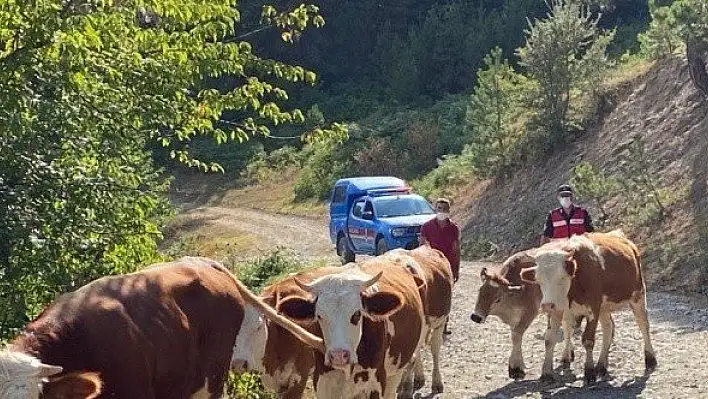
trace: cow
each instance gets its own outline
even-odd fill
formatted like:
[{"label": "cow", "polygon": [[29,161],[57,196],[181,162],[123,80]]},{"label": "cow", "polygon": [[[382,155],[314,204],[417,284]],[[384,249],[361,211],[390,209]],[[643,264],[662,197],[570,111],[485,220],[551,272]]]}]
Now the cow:
[{"label": "cow", "polygon": [[[420,278],[419,289],[423,304],[426,328],[426,344],[430,347],[433,363],[431,393],[436,394],[444,392],[444,386],[440,372],[439,365],[440,353],[443,341],[443,331],[451,309],[452,301],[453,276],[451,267],[449,262],[442,252],[427,246],[421,246],[412,250],[400,249],[394,249],[380,256],[382,260],[390,261],[401,265]],[[422,347],[421,352],[416,358],[414,368],[414,390],[422,388],[425,384],[422,360]]]},{"label": "cow", "polygon": [[[255,321],[242,326],[237,337],[232,358],[232,370],[239,372],[245,370],[254,371],[260,373],[264,387],[277,394],[278,398],[293,399],[302,397],[308,380],[314,369],[315,360],[312,348],[298,339],[289,331],[265,318],[253,306],[247,305],[246,320],[250,317]],[[316,278],[329,274],[334,274],[342,271],[341,267],[323,267],[294,273],[266,287],[260,295],[264,302],[275,309],[283,298],[296,294],[307,295],[295,282],[295,278],[302,282],[310,282]],[[299,325],[315,334],[321,334],[318,325],[311,320],[299,320]],[[262,352],[254,350],[254,348],[264,348]]]},{"label": "cow", "polygon": [[185,257],[175,261],[156,264],[134,273],[100,278],[59,297],[25,328],[0,354],[0,398],[85,398],[102,397],[137,398],[216,398],[221,396],[237,334],[244,320],[244,305],[250,304],[317,350],[325,350],[322,340],[281,316],[261,301],[219,263],[207,258]]},{"label": "cow", "polygon": [[[324,275],[308,283],[293,278],[302,291],[282,299],[277,305],[277,311],[295,320],[315,322],[321,331],[325,346],[325,353],[315,352],[314,386],[318,398],[351,398],[360,396],[394,398],[400,384],[402,397],[410,399],[413,395],[412,373],[408,373],[418,350],[425,338],[425,328],[424,309],[418,289],[421,280],[404,267],[377,257],[360,264],[351,263],[342,267],[340,273]],[[404,376],[411,378],[401,384]]]},{"label": "cow", "polygon": [[525,375],[525,366],[522,351],[522,340],[525,332],[538,314],[541,301],[541,291],[537,284],[526,284],[520,279],[521,269],[535,266],[534,260],[528,256],[526,252],[518,252],[509,257],[497,268],[482,268],[481,273],[482,284],[478,292],[475,309],[471,316],[471,320],[476,323],[484,323],[488,316],[496,316],[511,329],[512,350],[509,358],[508,369],[509,377],[515,379],[523,379]]},{"label": "cow", "polygon": [[[646,372],[654,371],[657,363],[650,336],[646,305],[646,291],[639,250],[620,230],[607,233],[590,233],[572,237],[559,245],[543,246],[530,255],[537,266],[522,269],[520,276],[525,282],[539,285],[542,294],[541,309],[550,317],[550,329],[546,331],[545,342],[546,351],[542,372],[542,380],[553,380],[553,352],[556,341],[554,333],[562,322],[565,333],[565,346],[561,361],[567,365],[573,357],[569,331],[571,323],[579,317],[583,317],[587,320],[582,336],[582,344],[586,351],[584,378],[587,384],[595,382],[598,376],[606,376],[609,351],[614,333],[614,324],[610,313],[629,303],[643,338]],[[598,321],[603,329],[603,342],[597,365],[593,361],[593,350]]]}]

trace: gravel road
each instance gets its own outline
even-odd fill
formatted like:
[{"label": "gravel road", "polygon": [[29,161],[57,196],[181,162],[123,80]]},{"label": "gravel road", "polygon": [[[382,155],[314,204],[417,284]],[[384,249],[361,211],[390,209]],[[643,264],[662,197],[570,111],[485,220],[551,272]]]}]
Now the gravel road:
[{"label": "gravel road", "polygon": [[[659,365],[654,373],[645,376],[641,335],[628,308],[613,314],[616,325],[616,333],[609,360],[609,379],[598,382],[595,386],[585,387],[582,379],[584,355],[579,338],[575,337],[576,359],[570,370],[556,383],[545,384],[538,382],[544,353],[543,333],[546,325],[545,316],[538,316],[524,337],[523,352],[527,368],[526,380],[515,381],[507,377],[507,362],[511,347],[509,328],[494,317],[488,317],[486,324],[478,325],[469,320],[480,284],[479,271],[487,264],[476,262],[463,262],[460,280],[455,287],[450,327],[453,331],[444,344],[441,365],[445,388],[444,398],[572,397],[577,398],[708,398],[708,309],[697,300],[676,295],[654,292],[648,293],[648,306],[652,338]],[[430,393],[429,384],[419,392],[421,398]],[[556,346],[555,361],[558,366],[561,344]],[[601,332],[598,332],[595,357],[599,352]],[[426,371],[432,367],[426,358]]]},{"label": "gravel road", "polygon": [[[479,274],[481,268],[489,263],[463,262],[460,279],[455,287],[450,326],[454,333],[447,337],[443,349],[441,364],[446,393],[437,396],[448,398],[572,397],[577,398],[708,398],[708,301],[660,292],[649,292],[648,305],[652,338],[659,365],[653,374],[645,376],[641,336],[629,308],[614,314],[616,334],[610,355],[609,378],[590,387],[585,387],[582,380],[584,353],[576,337],[576,359],[570,372],[566,372],[558,383],[544,384],[538,382],[544,351],[542,336],[545,328],[545,316],[539,316],[528,330],[524,338],[523,351],[527,368],[526,380],[516,381],[507,378],[507,362],[511,347],[509,328],[494,317],[489,317],[484,325],[477,325],[469,319],[480,283]],[[258,210],[217,207],[200,207],[188,211],[182,215],[193,222],[210,224],[216,228],[221,224],[246,231],[259,237],[256,252],[266,251],[277,246],[286,247],[305,259],[326,259],[336,262],[336,256],[327,236],[326,219],[269,214]],[[426,359],[427,385],[416,394],[421,397],[428,397],[430,390],[429,355]],[[599,353],[601,332],[598,331],[595,357]],[[556,365],[560,355],[561,345],[556,346]]]}]

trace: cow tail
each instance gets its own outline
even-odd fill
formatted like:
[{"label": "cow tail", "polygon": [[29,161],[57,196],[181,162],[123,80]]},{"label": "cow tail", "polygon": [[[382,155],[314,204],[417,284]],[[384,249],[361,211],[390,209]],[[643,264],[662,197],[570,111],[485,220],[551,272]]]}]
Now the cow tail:
[{"label": "cow tail", "polygon": [[228,275],[236,285],[241,295],[247,303],[257,308],[264,316],[290,332],[296,337],[307,345],[324,353],[326,352],[324,341],[319,337],[309,332],[289,319],[277,313],[277,311],[262,301],[263,300],[253,293],[224,266],[214,261],[211,266]]}]

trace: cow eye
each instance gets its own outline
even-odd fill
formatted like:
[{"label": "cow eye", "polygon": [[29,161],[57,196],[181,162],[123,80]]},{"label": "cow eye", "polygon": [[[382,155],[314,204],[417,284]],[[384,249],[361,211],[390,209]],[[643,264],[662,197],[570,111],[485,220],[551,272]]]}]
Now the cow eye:
[{"label": "cow eye", "polygon": [[361,318],[361,313],[360,311],[356,311],[352,316],[350,322],[354,325],[358,325],[359,322]]},{"label": "cow eye", "polygon": [[497,297],[494,302],[495,304],[500,302],[501,301],[501,297]]}]

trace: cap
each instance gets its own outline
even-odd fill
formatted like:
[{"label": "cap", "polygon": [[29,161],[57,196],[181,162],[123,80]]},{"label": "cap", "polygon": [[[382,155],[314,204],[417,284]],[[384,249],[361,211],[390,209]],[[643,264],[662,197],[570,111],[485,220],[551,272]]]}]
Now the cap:
[{"label": "cap", "polygon": [[571,186],[567,184],[563,184],[558,187],[557,192],[559,196],[572,196],[573,194],[573,190]]}]

